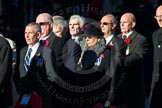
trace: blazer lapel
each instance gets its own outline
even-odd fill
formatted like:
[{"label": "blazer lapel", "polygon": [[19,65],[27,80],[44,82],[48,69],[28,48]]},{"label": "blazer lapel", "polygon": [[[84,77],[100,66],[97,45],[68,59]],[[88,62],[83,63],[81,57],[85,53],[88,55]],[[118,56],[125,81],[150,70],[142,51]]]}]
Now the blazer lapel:
[{"label": "blazer lapel", "polygon": [[113,44],[115,40],[115,36],[114,35],[107,45],[108,46],[110,47],[114,45]]},{"label": "blazer lapel", "polygon": [[21,60],[20,59],[21,63],[20,66],[21,64],[20,69],[21,71],[20,76],[22,77],[26,75],[26,71],[24,66],[24,62],[25,56],[27,52],[28,47],[25,47],[23,51],[22,49],[22,51],[21,55],[22,53]]},{"label": "blazer lapel", "polygon": [[133,49],[134,50],[137,43],[137,42],[132,41],[136,38],[137,34],[137,32],[136,31],[132,31],[134,32],[129,36],[131,40],[131,43],[129,45],[129,53],[132,53]]},{"label": "blazer lapel", "polygon": [[158,46],[159,45],[160,45],[162,41],[162,30],[161,28],[157,39]]},{"label": "blazer lapel", "polygon": [[36,66],[38,61],[37,60],[38,57],[42,55],[42,53],[43,45],[40,45],[37,50],[33,58],[32,59],[32,63],[31,61],[30,67],[35,66]]},{"label": "blazer lapel", "polygon": [[114,43],[114,42],[116,39],[115,40],[116,36],[114,35],[110,41],[110,42]]},{"label": "blazer lapel", "polygon": [[48,48],[49,46],[51,48],[55,39],[56,35],[55,37],[54,33],[51,33],[47,39],[49,42]]},{"label": "blazer lapel", "polygon": [[42,48],[42,44],[41,46],[40,44],[37,50],[35,55],[41,54],[43,46]]}]

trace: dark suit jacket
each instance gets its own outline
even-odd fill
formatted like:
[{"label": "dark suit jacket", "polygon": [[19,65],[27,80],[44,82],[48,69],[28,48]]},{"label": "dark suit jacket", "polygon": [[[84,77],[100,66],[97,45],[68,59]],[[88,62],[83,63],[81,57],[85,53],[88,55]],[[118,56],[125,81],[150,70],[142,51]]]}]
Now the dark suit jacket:
[{"label": "dark suit jacket", "polygon": [[50,36],[46,39],[49,43],[48,45],[44,45],[47,47],[51,49],[53,58],[56,59],[53,61],[56,61],[57,56],[56,52],[57,54],[57,50],[58,48],[54,46],[57,45],[58,40],[57,42],[56,38],[57,38],[55,34],[52,32],[48,35]]},{"label": "dark suit jacket", "polygon": [[46,39],[49,41],[49,45],[47,47],[51,48],[52,50],[52,56],[53,54],[54,58],[56,58],[57,69],[58,68],[60,68],[63,64],[63,60],[61,59],[63,59],[62,55],[63,51],[62,50],[66,40],[64,38],[60,38],[58,37],[52,32],[48,38]]},{"label": "dark suit jacket", "polygon": [[64,50],[63,52],[65,53],[64,58],[65,58],[64,61],[64,66],[70,70],[74,72],[78,71],[77,70],[77,64],[81,55],[81,49],[80,45],[76,43],[73,39],[70,39],[65,43],[64,47],[63,51]]},{"label": "dark suit jacket", "polygon": [[[52,81],[54,81],[55,77],[55,73],[53,73],[57,70],[55,70],[56,66],[56,62],[55,64],[54,59],[51,54],[51,52],[52,54],[51,49],[48,48],[41,45],[40,45],[35,55],[36,56],[40,54],[41,54],[41,55],[45,61],[46,61],[44,65],[45,65],[46,70],[47,74],[47,78]],[[20,78],[24,77],[26,74],[24,66],[24,59],[27,51],[27,47],[24,47],[20,52],[20,63],[19,68],[20,74]],[[29,71],[30,73],[30,68],[31,67],[33,63],[31,61],[31,66],[29,67]],[[34,60],[33,58],[32,61]]]},{"label": "dark suit jacket", "polygon": [[[122,39],[118,37],[116,35],[114,36],[113,37],[108,44],[106,49],[109,49],[111,51],[107,54],[111,53],[112,56],[111,57],[112,59],[110,60],[115,60],[115,65],[112,66],[114,66],[113,69],[116,69],[117,67],[122,65],[123,63],[124,58],[125,60],[125,56],[126,46]],[[106,69],[104,70],[106,71],[108,69],[110,69],[108,68]],[[111,71],[114,72],[116,71],[114,70]],[[104,50],[107,51],[109,50]],[[107,55],[106,57],[108,57]],[[110,73],[112,74],[114,73]]]},{"label": "dark suit jacket", "polygon": [[55,58],[56,58],[57,67],[60,68],[62,67],[63,63],[63,48],[66,41],[64,38],[61,38],[56,36],[53,44],[52,49],[54,49]]},{"label": "dark suit jacket", "polygon": [[[139,34],[135,31],[133,31],[133,33],[129,36],[131,40],[130,44],[128,44],[129,48],[129,53],[126,57],[124,62],[125,66],[124,73],[124,77],[122,78],[121,93],[117,96],[120,101],[116,102],[119,104],[126,104],[128,108],[144,108],[145,104],[145,95],[144,78],[143,61],[143,57],[147,54],[148,48],[148,44],[146,38]],[[119,34],[118,37],[122,38],[122,34]]]},{"label": "dark suit jacket", "polygon": [[123,62],[125,58],[126,45],[125,45],[124,41],[120,38],[116,36],[114,36],[108,44],[104,52],[105,57],[104,58],[101,63],[100,68],[99,66],[99,71],[104,72],[105,72],[106,76],[108,76],[109,79],[110,77],[110,81],[108,85],[107,83],[107,87],[106,89],[111,91],[110,93],[109,91],[108,98],[107,96],[106,101],[108,101],[112,104],[114,104],[115,98],[119,98],[115,96],[118,91],[118,89],[120,90],[119,86],[117,85],[119,85],[119,81],[121,78],[122,73],[123,73],[122,69],[124,64]]},{"label": "dark suit jacket", "polygon": [[111,46],[111,58],[109,70],[106,74],[107,75],[111,75],[112,80],[111,83],[110,88],[111,86],[110,90],[114,92],[110,92],[108,97],[108,101],[112,104],[114,104],[116,99],[117,98],[119,98],[115,95],[120,91],[120,88],[119,83],[124,72],[122,71],[124,66],[124,62],[126,55],[125,56],[126,46],[122,39],[118,37],[115,35],[114,35],[110,42],[112,42],[113,46]]},{"label": "dark suit jacket", "polygon": [[[20,63],[19,67],[20,73],[20,78],[19,89],[20,93],[29,93],[33,91],[36,91],[41,97],[42,95],[43,100],[44,108],[53,108],[52,103],[52,97],[50,93],[50,91],[48,91],[48,87],[49,89],[52,85],[53,87],[53,81],[54,81],[56,77],[56,73],[55,69],[56,67],[55,60],[51,54],[52,54],[51,49],[48,48],[44,46],[40,45],[36,53],[31,62],[31,64],[28,70],[27,75],[26,73],[23,65],[24,61],[24,58],[27,51],[27,47],[25,47],[21,50],[20,55]],[[44,61],[39,61],[40,59]]]},{"label": "dark suit jacket", "polygon": [[11,82],[12,66],[12,53],[9,43],[2,37],[0,37],[0,106],[2,107],[6,107],[12,104],[12,100],[11,87]]},{"label": "dark suit jacket", "polygon": [[50,36],[46,39],[49,41],[49,45],[46,47],[53,48],[53,46],[55,42],[56,41],[54,41],[56,37],[54,33],[52,32],[48,35]]},{"label": "dark suit jacket", "polygon": [[162,28],[161,28],[157,30],[153,33],[152,37],[154,48],[154,70],[152,76],[152,83],[151,87],[152,89],[150,97],[151,98],[151,102],[150,107],[153,108],[160,108],[162,107],[160,99],[162,95],[161,93],[162,87],[162,55],[161,57],[162,51]]}]

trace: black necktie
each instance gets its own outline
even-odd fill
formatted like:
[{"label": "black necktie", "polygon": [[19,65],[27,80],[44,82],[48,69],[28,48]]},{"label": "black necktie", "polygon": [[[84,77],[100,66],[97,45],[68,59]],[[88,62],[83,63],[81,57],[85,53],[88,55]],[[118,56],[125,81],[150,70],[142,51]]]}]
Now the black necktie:
[{"label": "black necktie", "polygon": [[123,35],[122,38],[124,40],[128,37],[125,35]]},{"label": "black necktie", "polygon": [[24,60],[24,65],[26,72],[27,72],[30,65],[30,56],[32,51],[31,47],[28,51],[26,56]]}]

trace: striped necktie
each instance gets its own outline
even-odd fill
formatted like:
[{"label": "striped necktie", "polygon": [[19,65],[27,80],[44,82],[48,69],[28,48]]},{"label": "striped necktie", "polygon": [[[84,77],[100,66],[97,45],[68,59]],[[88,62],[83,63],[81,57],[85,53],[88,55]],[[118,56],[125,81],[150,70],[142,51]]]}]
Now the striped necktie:
[{"label": "striped necktie", "polygon": [[32,51],[31,47],[28,51],[26,56],[24,60],[24,66],[27,73],[28,71],[28,69],[30,65],[30,56]]}]

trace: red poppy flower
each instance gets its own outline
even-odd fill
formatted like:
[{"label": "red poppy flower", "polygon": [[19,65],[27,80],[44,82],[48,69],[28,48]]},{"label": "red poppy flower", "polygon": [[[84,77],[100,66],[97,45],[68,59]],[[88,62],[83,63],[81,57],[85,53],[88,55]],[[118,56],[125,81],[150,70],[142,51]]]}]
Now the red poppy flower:
[{"label": "red poppy flower", "polygon": [[40,44],[44,46],[48,46],[49,45],[49,41],[47,40],[40,40]]},{"label": "red poppy flower", "polygon": [[49,41],[47,40],[45,40],[44,45],[44,46],[48,46],[49,45]]},{"label": "red poppy flower", "polygon": [[127,38],[123,41],[127,44],[130,44],[131,42],[131,41],[130,37]]}]

